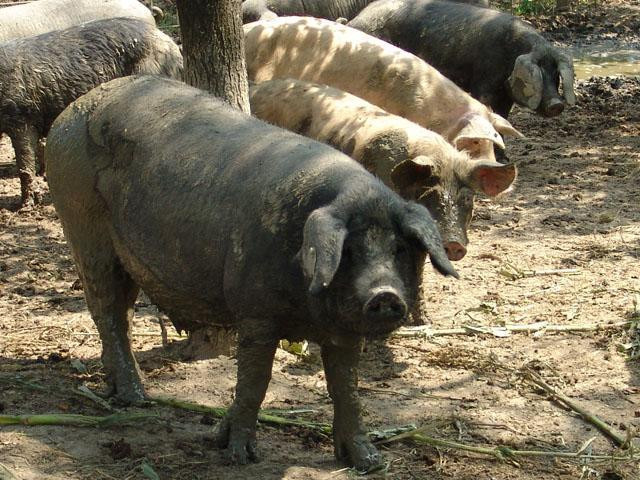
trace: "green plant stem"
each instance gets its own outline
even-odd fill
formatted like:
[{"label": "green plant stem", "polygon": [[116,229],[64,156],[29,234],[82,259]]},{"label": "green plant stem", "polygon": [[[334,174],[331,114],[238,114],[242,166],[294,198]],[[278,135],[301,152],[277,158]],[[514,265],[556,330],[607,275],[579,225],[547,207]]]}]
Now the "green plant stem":
[{"label": "green plant stem", "polygon": [[135,422],[152,418],[159,418],[158,415],[145,413],[120,413],[107,416],[91,416],[75,414],[52,414],[0,415],[0,426],[17,425],[39,426],[48,425],[70,426],[91,427],[89,426],[103,427],[126,424],[131,422]]},{"label": "green plant stem", "polygon": [[[318,422],[313,422],[292,418],[286,418],[261,411],[258,415],[258,421],[262,423],[281,426],[299,426],[315,430],[326,435],[331,435],[332,429],[330,424]],[[186,410],[209,414],[217,418],[222,418],[227,412],[227,408],[211,407],[194,402],[190,402],[164,397],[155,397],[149,397],[149,400],[153,401],[161,405],[169,406]]]}]

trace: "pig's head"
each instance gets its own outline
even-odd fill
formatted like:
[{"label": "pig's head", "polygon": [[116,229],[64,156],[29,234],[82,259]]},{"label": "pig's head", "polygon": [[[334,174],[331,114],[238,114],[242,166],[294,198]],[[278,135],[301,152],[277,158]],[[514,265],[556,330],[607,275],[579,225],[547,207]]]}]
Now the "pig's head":
[{"label": "pig's head", "polygon": [[487,115],[482,115],[478,113],[469,113],[461,117],[455,126],[453,130],[445,135],[458,150],[467,152],[472,159],[478,159],[495,160],[494,145],[504,150],[503,136],[509,136],[522,137],[523,135],[517,130],[504,118],[497,114],[487,111]]},{"label": "pig's head", "polygon": [[419,156],[405,161],[397,165],[392,172],[392,180],[396,189],[403,197],[417,201],[428,209],[438,226],[448,258],[453,261],[461,260],[466,254],[468,242],[467,231],[472,217],[475,193],[482,193],[490,197],[494,197],[506,191],[512,186],[517,174],[517,167],[513,164],[504,165],[491,160],[472,161],[465,153],[454,152],[441,158]]},{"label": "pig's head", "polygon": [[299,256],[308,287],[309,298],[316,324],[329,331],[370,337],[384,335],[401,325],[415,304],[423,263],[428,253],[435,268],[443,274],[457,276],[444,251],[439,233],[428,212],[422,206],[402,200],[380,184],[374,184],[376,191],[363,194],[362,189],[338,197],[334,202],[311,213],[304,226],[303,243]]},{"label": "pig's head", "polygon": [[[573,63],[571,58],[550,45],[539,44],[529,53],[521,55],[516,58],[513,70],[508,79],[509,90],[514,101],[533,110],[546,117],[552,117],[561,114],[565,104],[574,105],[576,100],[573,87],[574,77]],[[559,92],[560,79],[562,83],[562,98]]]}]

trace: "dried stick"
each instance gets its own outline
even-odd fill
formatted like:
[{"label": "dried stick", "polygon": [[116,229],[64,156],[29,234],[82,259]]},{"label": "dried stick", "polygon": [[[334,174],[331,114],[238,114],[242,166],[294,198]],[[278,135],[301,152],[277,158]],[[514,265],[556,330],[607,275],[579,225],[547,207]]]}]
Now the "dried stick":
[{"label": "dried stick", "polygon": [[572,410],[579,414],[583,419],[594,426],[610,439],[618,446],[624,448],[629,448],[631,439],[621,435],[613,430],[610,426],[593,414],[584,409],[568,397],[555,389],[544,381],[541,376],[529,368],[525,368],[522,373],[523,377],[541,388],[557,400],[564,404]]},{"label": "dried stick", "polygon": [[9,468],[4,465],[5,464],[0,463],[0,480],[20,480]]},{"label": "dried stick", "polygon": [[549,332],[572,332],[595,331],[607,330],[621,328],[630,325],[631,321],[625,321],[607,324],[603,323],[597,324],[553,325],[550,325],[546,322],[539,322],[525,325],[485,326],[479,326],[469,325],[457,328],[434,330],[430,326],[426,325],[411,327],[401,327],[392,334],[392,337],[404,338],[421,337],[432,337],[454,335],[487,334],[494,335],[500,331],[513,332],[535,332],[543,330]]},{"label": "dried stick", "polygon": [[410,440],[435,447],[451,448],[494,457],[499,460],[503,461],[517,457],[541,457],[564,458],[599,460],[614,460],[623,461],[636,460],[640,458],[632,452],[627,456],[601,455],[595,455],[585,454],[581,451],[575,452],[561,452],[529,450],[519,450],[504,446],[482,447],[455,442],[436,438],[425,435],[424,432],[427,428],[423,427],[397,435],[377,443],[382,444],[386,444],[396,442],[402,440]]}]

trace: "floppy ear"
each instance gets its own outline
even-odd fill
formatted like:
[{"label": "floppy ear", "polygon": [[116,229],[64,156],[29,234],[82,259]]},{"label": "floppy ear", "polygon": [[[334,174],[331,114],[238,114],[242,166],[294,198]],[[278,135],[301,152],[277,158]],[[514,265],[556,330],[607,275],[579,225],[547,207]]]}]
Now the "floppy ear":
[{"label": "floppy ear", "polygon": [[486,160],[484,161],[477,161],[471,162],[471,166],[466,175],[466,182],[476,191],[480,191],[491,197],[495,196],[505,191],[511,187],[517,175],[517,168],[515,164],[503,164],[493,161]]},{"label": "floppy ear", "polygon": [[303,244],[299,254],[304,275],[310,282],[309,291],[312,295],[316,295],[330,284],[340,264],[344,240],[347,234],[347,230],[343,221],[333,216],[328,209],[322,208],[313,211],[309,216],[305,224],[303,232]]},{"label": "floppy ear", "polygon": [[514,68],[508,79],[509,86],[514,100],[520,104],[526,106],[535,111],[541,103],[543,92],[543,79],[542,72],[538,65],[534,62],[533,53],[529,53],[518,56],[515,61]]},{"label": "floppy ear", "polygon": [[503,140],[490,121],[478,114],[470,114],[461,119],[462,127],[458,132],[452,144],[459,150],[466,150],[473,154],[475,153],[473,147],[480,141],[490,141],[504,149],[505,147]]},{"label": "floppy ear", "polygon": [[412,202],[408,202],[400,218],[400,226],[404,235],[417,241],[428,254],[432,265],[442,274],[446,276],[452,276],[459,278],[458,274],[451,263],[443,247],[442,239],[435,224],[428,210],[422,206]]},{"label": "floppy ear", "polygon": [[563,95],[567,104],[570,105],[574,105],[576,101],[575,93],[573,88],[574,78],[573,60],[568,56],[555,50],[555,56],[557,63],[560,76],[562,80],[563,91]]},{"label": "floppy ear", "polygon": [[524,136],[521,132],[514,128],[509,121],[500,115],[492,112],[490,112],[491,123],[494,127],[501,135],[505,137],[509,136],[523,138]]},{"label": "floppy ear", "polygon": [[394,167],[391,173],[391,179],[396,191],[402,192],[404,196],[411,191],[424,185],[424,180],[429,178],[434,174],[435,166],[434,162],[423,154],[412,159],[405,160]]}]

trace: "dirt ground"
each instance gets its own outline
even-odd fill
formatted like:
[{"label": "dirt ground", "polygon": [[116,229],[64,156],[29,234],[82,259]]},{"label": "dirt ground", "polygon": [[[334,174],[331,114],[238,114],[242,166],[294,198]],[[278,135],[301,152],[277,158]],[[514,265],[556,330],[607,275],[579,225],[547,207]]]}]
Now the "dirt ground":
[{"label": "dirt ground", "polygon": [[[428,435],[469,445],[560,452],[590,451],[592,455],[624,454],[596,429],[518,376],[516,370],[528,364],[549,383],[624,436],[640,429],[640,335],[635,326],[611,326],[640,316],[633,299],[640,298],[640,80],[624,78],[594,78],[578,83],[578,104],[556,119],[544,119],[516,109],[510,119],[527,137],[509,142],[507,155],[519,164],[519,178],[514,191],[496,201],[479,198],[471,229],[469,254],[457,265],[461,280],[444,280],[426,272],[427,323],[435,330],[469,326],[525,325],[540,322],[562,326],[607,325],[611,328],[594,332],[482,333],[394,339],[367,347],[361,367],[361,390],[366,424],[374,431],[412,424],[426,427]],[[97,392],[104,387],[98,336],[87,312],[67,246],[50,200],[30,210],[14,211],[20,189],[9,144],[0,144],[0,413],[7,415],[54,413],[106,415],[111,412],[77,393],[82,384]],[[229,466],[205,438],[214,423],[210,416],[159,406],[127,411],[157,413],[162,421],[145,421],[123,427],[88,428],[53,426],[0,426],[0,479],[146,479],[142,465],[150,465],[161,479],[345,479],[355,475],[334,460],[331,440],[302,428],[258,427],[262,462],[244,467]],[[565,458],[530,457],[511,462],[454,449],[399,442],[380,446],[389,464],[386,472],[371,474],[371,478],[484,480],[595,479],[640,479],[639,463],[593,459],[577,463]],[[137,303],[133,341],[149,393],[224,407],[232,401],[236,366],[233,357],[183,363],[162,345],[157,310],[142,300]],[[281,349],[263,408],[313,410],[296,417],[330,423],[331,405],[316,348],[303,360]],[[638,2],[615,0],[598,10],[556,18],[557,26],[580,14],[602,32],[629,13],[637,15]],[[584,41],[589,32],[573,36],[570,41]],[[170,331],[170,342],[185,342]],[[553,35],[557,28],[542,22]],[[616,38],[626,39],[623,28]]]}]

